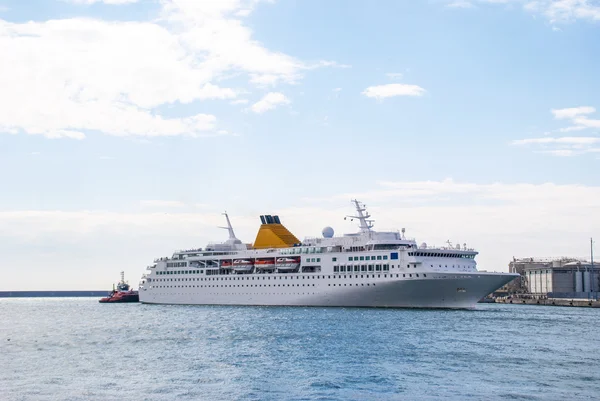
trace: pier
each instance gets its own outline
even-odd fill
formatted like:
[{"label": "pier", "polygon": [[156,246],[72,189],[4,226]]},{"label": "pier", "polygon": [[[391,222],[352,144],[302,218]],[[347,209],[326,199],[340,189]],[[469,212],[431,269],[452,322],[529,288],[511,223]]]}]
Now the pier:
[{"label": "pier", "polygon": [[579,307],[585,307],[600,308],[600,301],[593,299],[577,299],[555,298],[532,298],[510,297],[500,297],[495,299],[495,303],[514,304],[539,305],[554,306]]}]

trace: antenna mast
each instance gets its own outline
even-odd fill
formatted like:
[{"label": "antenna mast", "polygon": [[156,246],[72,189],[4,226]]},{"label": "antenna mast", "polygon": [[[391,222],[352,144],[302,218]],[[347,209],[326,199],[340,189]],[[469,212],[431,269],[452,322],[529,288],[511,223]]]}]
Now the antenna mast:
[{"label": "antenna mast", "polygon": [[347,216],[345,217],[356,218],[360,221],[360,226],[361,232],[370,232],[373,225],[374,220],[368,220],[371,216],[366,210],[365,205],[360,203],[357,199],[350,201],[355,204],[356,209],[358,216]]}]

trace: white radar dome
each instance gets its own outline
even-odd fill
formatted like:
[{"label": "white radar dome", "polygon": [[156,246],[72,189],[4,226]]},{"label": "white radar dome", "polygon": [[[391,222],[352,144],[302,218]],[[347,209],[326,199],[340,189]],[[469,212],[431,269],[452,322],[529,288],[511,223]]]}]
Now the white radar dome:
[{"label": "white radar dome", "polygon": [[334,234],[334,231],[332,227],[325,227],[322,231],[322,233],[323,237],[328,238],[332,238]]}]

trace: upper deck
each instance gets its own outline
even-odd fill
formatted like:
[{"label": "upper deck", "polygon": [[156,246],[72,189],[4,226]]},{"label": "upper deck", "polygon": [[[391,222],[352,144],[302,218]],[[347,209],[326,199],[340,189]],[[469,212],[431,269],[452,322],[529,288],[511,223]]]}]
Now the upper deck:
[{"label": "upper deck", "polygon": [[[341,236],[334,236],[331,228],[324,229],[323,237],[307,237],[301,242],[281,224],[278,216],[261,216],[261,225],[254,244],[243,243],[236,237],[227,213],[224,213],[227,223],[227,227],[220,227],[228,230],[229,234],[228,240],[222,243],[210,243],[204,248],[190,249],[177,251],[170,257],[158,258],[154,262],[166,262],[190,260],[215,260],[241,258],[275,258],[279,256],[287,256],[315,254],[373,252],[382,251],[406,251],[407,255],[416,259],[425,258],[451,258],[474,259],[477,253],[473,248],[467,248],[466,244],[454,246],[448,241],[447,246],[439,247],[433,247],[423,243],[419,246],[414,238],[405,238],[405,229],[401,231],[384,231],[380,232],[372,230],[373,222],[363,205],[354,199],[357,215],[345,217],[359,220],[360,231],[356,233],[345,234]],[[169,266],[179,266],[180,264],[169,263]]]}]

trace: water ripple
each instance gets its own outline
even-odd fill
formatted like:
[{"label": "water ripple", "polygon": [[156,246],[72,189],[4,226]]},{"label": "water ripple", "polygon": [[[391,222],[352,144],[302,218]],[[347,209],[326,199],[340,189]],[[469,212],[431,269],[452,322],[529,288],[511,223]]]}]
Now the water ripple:
[{"label": "water ripple", "polygon": [[0,395],[0,400],[174,400],[440,400],[508,399],[513,400],[594,400],[600,392],[599,342],[594,330],[600,319],[600,310],[519,305],[480,305],[475,311],[399,310],[352,308],[318,308],[119,305],[103,305],[92,299],[0,299]]}]

